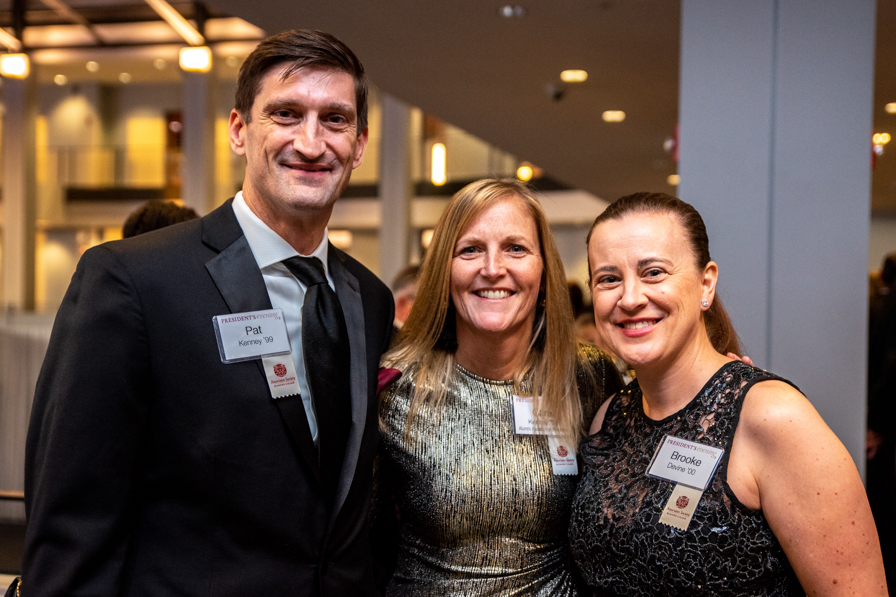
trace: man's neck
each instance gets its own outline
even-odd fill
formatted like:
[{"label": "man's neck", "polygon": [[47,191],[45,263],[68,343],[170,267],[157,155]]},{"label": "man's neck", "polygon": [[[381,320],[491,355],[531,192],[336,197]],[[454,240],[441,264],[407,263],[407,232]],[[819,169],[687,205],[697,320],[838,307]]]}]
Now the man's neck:
[{"label": "man's neck", "polygon": [[287,242],[301,255],[309,255],[320,245],[332,211],[332,207],[322,211],[287,212],[283,210],[277,212],[271,211],[265,203],[252,200],[251,193],[247,194],[244,189],[243,196],[246,204],[253,213],[272,230]]}]

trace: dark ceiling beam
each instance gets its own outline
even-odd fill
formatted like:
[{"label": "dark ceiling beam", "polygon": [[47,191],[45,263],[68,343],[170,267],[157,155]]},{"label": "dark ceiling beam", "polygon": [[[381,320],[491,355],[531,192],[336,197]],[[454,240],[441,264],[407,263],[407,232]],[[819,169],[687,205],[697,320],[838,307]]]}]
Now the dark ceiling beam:
[{"label": "dark ceiling beam", "polygon": [[24,44],[23,35],[26,24],[26,0],[13,0],[12,5],[12,25],[15,37]]},{"label": "dark ceiling beam", "polygon": [[197,31],[204,37],[207,35],[205,30],[207,21],[210,17],[207,7],[204,2],[193,2],[194,12],[193,18],[196,24]]},{"label": "dark ceiling beam", "polygon": [[[28,50],[78,50],[132,48],[160,46],[184,46],[183,41],[173,40],[166,41],[136,41],[132,43],[124,42],[105,43],[102,45],[95,44],[67,45],[61,45],[57,44],[44,46],[38,45],[29,46]],[[206,39],[207,45],[213,45],[219,43],[257,43],[262,38],[254,37],[252,38],[240,38]]]},{"label": "dark ceiling beam", "polygon": [[[146,4],[129,4],[131,5],[94,6],[78,7],[77,14],[82,17],[93,25],[142,22],[153,21],[162,21],[157,13]],[[42,26],[71,24],[70,20],[62,18],[56,10],[32,10],[25,11],[25,18],[29,26]],[[188,20],[200,21],[200,17],[208,18],[223,18],[232,16],[211,10],[203,4],[203,15],[198,14],[195,3],[171,3]],[[13,27],[13,10],[0,11],[0,27]]]}]

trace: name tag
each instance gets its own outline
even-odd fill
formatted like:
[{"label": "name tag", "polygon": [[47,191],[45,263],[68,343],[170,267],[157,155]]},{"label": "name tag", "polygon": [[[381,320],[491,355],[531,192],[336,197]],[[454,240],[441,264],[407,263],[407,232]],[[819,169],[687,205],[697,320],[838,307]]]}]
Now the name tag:
[{"label": "name tag", "polygon": [[575,449],[563,444],[559,438],[551,436],[548,441],[553,473],[556,475],[577,475],[578,473],[576,453]]},{"label": "name tag", "polygon": [[665,506],[659,520],[660,523],[668,525],[681,530],[686,530],[691,520],[702,495],[703,491],[686,486],[682,484],[677,484]]},{"label": "name tag", "polygon": [[677,483],[663,510],[658,522],[682,530],[687,529],[703,493],[721,460],[724,450],[695,442],[666,435],[657,448],[647,472],[648,476]]},{"label": "name tag", "polygon": [[213,322],[221,360],[226,364],[262,358],[268,356],[287,354],[291,352],[284,315],[281,308],[259,311],[214,316]]},{"label": "name tag", "polygon": [[555,430],[554,423],[548,415],[542,416],[541,426],[536,428],[534,412],[534,397],[512,395],[512,402],[514,425],[514,433],[517,435],[557,435]]},{"label": "name tag", "polygon": [[290,354],[279,356],[272,356],[264,357],[262,361],[272,398],[277,399],[289,396],[300,394],[300,388],[294,364]]},{"label": "name tag", "polygon": [[555,425],[548,413],[542,416],[541,425],[536,427],[534,412],[534,397],[512,395],[512,407],[514,423],[514,435],[547,435],[549,456],[551,460],[553,475],[578,475],[577,459],[575,448],[563,444],[557,435]]},{"label": "name tag", "polygon": [[703,491],[717,468],[724,453],[724,449],[714,447],[666,435],[661,442],[654,455],[647,472],[648,476],[682,484]]}]

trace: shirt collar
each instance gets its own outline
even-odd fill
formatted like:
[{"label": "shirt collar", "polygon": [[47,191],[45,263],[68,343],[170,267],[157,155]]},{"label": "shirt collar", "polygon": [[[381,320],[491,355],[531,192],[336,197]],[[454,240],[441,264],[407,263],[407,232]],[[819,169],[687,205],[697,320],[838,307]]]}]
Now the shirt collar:
[{"label": "shirt collar", "polygon": [[[233,210],[247,240],[258,265],[261,270],[291,257],[300,255],[291,245],[275,232],[254,213],[247,204],[240,190],[236,195],[232,203]],[[329,275],[328,268],[328,229],[325,228],[323,238],[315,250],[309,255],[320,259],[324,267],[325,274]]]}]

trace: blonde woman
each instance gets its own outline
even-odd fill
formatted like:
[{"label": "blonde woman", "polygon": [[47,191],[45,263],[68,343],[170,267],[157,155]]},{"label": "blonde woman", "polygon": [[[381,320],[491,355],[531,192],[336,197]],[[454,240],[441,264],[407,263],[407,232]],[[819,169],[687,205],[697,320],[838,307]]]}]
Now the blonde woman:
[{"label": "blonde woman", "polygon": [[453,197],[439,221],[423,267],[417,299],[394,348],[384,356],[383,366],[402,370],[402,378],[381,395],[381,476],[395,500],[400,519],[396,570],[386,590],[386,595],[576,595],[566,536],[576,477],[575,446],[600,403],[622,385],[609,357],[592,347],[577,347],[564,270],[543,211],[532,191],[517,181],[484,180],[470,184]]}]

